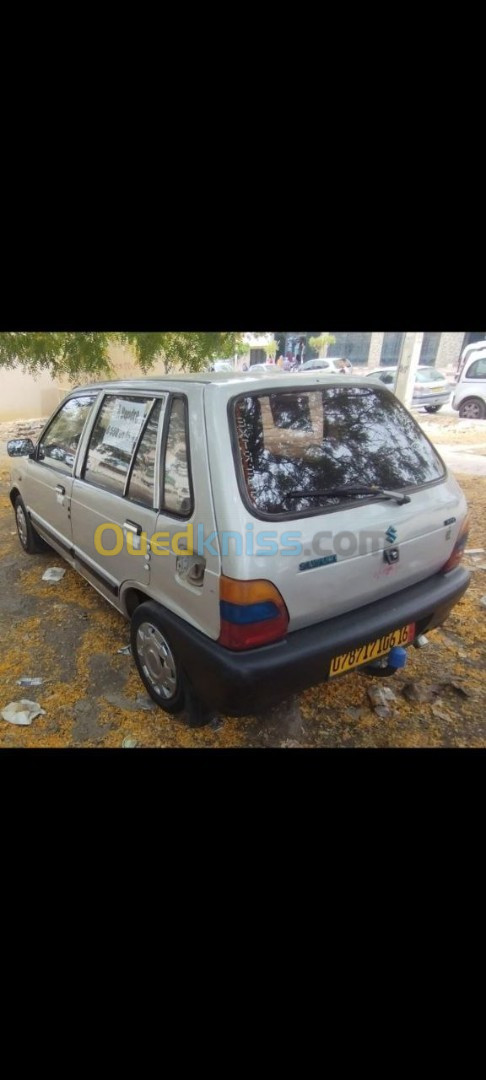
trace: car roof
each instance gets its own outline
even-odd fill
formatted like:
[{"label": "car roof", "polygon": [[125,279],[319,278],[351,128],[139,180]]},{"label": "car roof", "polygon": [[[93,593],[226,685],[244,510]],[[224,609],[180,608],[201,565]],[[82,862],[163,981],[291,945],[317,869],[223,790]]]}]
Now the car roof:
[{"label": "car roof", "polygon": [[463,349],[462,354],[462,358],[467,356],[475,350],[486,350],[486,340],[478,340],[480,341],[470,343]]},{"label": "car roof", "polygon": [[[66,397],[80,395],[90,391],[149,392],[184,389],[189,385],[205,385],[210,389],[215,391],[228,389],[236,394],[246,390],[270,387],[293,388],[300,385],[312,387],[316,385],[343,385],[342,378],[338,381],[338,376],[334,374],[287,373],[275,366],[274,371],[269,378],[269,371],[258,371],[254,373],[234,372],[176,374],[172,376],[151,377],[121,380],[108,380],[76,386]],[[367,379],[363,376],[347,376],[346,386],[353,385],[367,386]]]}]

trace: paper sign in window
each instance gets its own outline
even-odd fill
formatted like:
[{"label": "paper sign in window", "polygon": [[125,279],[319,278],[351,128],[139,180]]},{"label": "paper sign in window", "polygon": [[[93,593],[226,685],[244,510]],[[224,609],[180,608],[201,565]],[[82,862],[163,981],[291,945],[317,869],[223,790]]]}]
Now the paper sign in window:
[{"label": "paper sign in window", "polygon": [[137,403],[133,402],[118,401],[113,410],[109,425],[104,434],[102,443],[125,452],[131,455],[141,429],[146,413],[146,402]]}]

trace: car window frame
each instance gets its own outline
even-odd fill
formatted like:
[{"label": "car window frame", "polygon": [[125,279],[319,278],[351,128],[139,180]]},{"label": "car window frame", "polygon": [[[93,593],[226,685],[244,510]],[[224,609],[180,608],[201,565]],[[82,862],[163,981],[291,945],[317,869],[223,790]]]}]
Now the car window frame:
[{"label": "car window frame", "polygon": [[[151,507],[128,497],[127,493],[136,454],[157,400],[165,401],[166,410],[170,395],[167,390],[153,391],[139,389],[131,391],[127,388],[117,391],[111,388],[104,388],[101,394],[96,411],[83,450],[83,459],[75,478],[87,485],[105,493],[123,499],[128,503],[159,512],[157,503],[160,498],[160,470],[158,466],[160,454],[161,431],[165,418],[165,414],[159,418],[156,448],[156,467],[154,477],[154,492],[153,501],[155,505]],[[86,478],[85,474],[91,438],[105,401],[108,397],[123,398],[138,398],[144,400],[151,400],[152,403],[145,418],[133,449],[122,492],[115,492]]]},{"label": "car window frame", "polygon": [[[88,391],[73,393],[64,398],[55,411],[48,419],[40,434],[33,453],[34,454],[28,456],[39,465],[52,469],[61,475],[68,478],[74,479],[76,475],[76,471],[81,450],[86,430],[92,419],[99,391]],[[61,469],[54,463],[55,459],[46,459],[39,456],[42,443],[50,428],[64,407],[71,401],[84,397],[92,397],[92,407],[85,420],[80,435],[70,474]]]},{"label": "car window frame", "polygon": [[[169,395],[164,417],[162,436],[162,455],[160,461],[159,508],[158,512],[174,520],[186,521],[193,515],[195,506],[192,467],[189,418],[189,405],[187,395],[182,392],[172,391]],[[165,470],[169,427],[174,399],[182,400],[184,408],[184,427],[186,443],[188,476],[190,497],[190,508],[187,513],[178,513],[165,507],[164,503],[165,491]]]},{"label": "car window frame", "polygon": [[[236,406],[238,401],[250,397],[257,397],[278,392],[278,388],[273,391],[270,386],[264,386],[259,388],[240,393],[229,399],[227,405],[227,414],[231,445],[238,488],[245,509],[254,517],[260,520],[277,522],[322,516],[370,504],[375,498],[363,496],[356,500],[350,498],[336,505],[318,507],[314,510],[308,508],[301,511],[284,511],[277,513],[270,513],[257,507],[250,499],[245,479],[236,422]],[[400,491],[415,493],[445,482],[449,475],[448,469],[437,448],[412,416],[415,423],[421,434],[436,455],[444,471],[442,476],[420,484],[408,484],[400,487]],[[383,384],[372,387],[375,391],[387,395],[397,404],[398,398]],[[316,384],[299,386],[299,393],[316,392]],[[333,387],[342,388],[342,380],[336,381],[327,385],[325,389]]]},{"label": "car window frame", "polygon": [[475,359],[470,361],[469,365],[464,375],[464,380],[472,379],[470,381],[486,381],[486,371],[484,375],[471,375],[470,373],[473,367],[477,364],[484,360],[486,363],[486,351],[484,356],[479,356]]},{"label": "car window frame", "polygon": [[141,428],[133,450],[131,459],[127,473],[122,497],[132,504],[144,507],[150,509],[157,510],[157,487],[156,483],[157,469],[157,449],[159,441],[159,430],[162,418],[159,414],[159,419],[157,423],[156,452],[154,475],[152,489],[152,506],[147,507],[147,504],[135,499],[129,495],[129,489],[136,458],[158,400],[162,401],[162,397],[154,397]]}]

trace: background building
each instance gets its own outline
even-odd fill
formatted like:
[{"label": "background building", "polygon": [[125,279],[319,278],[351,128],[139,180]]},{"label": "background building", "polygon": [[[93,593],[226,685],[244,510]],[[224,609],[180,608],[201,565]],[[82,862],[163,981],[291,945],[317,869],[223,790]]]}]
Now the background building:
[{"label": "background building", "polygon": [[[35,377],[19,368],[0,370],[0,421],[44,417],[50,414],[72,386],[67,378],[52,379],[45,371]],[[327,356],[346,356],[356,369],[397,364],[405,332],[345,332],[329,331],[336,339],[335,344],[327,347]],[[268,360],[267,346],[275,339],[277,344],[276,357],[287,355],[302,362],[318,355],[317,350],[310,346],[309,339],[320,336],[321,331],[280,333],[248,333],[244,335],[247,352],[235,359],[235,367],[250,366]],[[434,365],[443,370],[453,369],[464,347],[477,340],[486,340],[486,332],[428,332],[424,335],[419,363]],[[109,350],[114,378],[130,378],[141,374],[128,347],[111,345]],[[155,364],[151,374],[164,375],[164,364]]]},{"label": "background building", "polygon": [[[346,356],[353,365],[371,368],[379,366],[393,366],[397,364],[406,332],[339,332],[330,330],[328,331],[336,340],[334,344],[328,346],[325,355],[332,357]],[[477,340],[486,339],[486,332],[424,332],[419,363],[446,369],[456,364],[463,349],[466,345]],[[317,356],[317,352],[309,343],[310,338],[319,337],[321,332],[301,332],[276,333],[278,352],[300,363]]]}]

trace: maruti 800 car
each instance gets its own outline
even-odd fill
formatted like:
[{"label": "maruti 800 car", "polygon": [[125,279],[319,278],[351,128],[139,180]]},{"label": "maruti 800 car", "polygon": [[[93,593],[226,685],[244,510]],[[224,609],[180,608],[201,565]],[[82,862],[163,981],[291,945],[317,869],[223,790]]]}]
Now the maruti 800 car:
[{"label": "maruti 800 car", "polygon": [[234,715],[249,713],[288,694],[359,669],[373,675],[391,674],[406,662],[407,650],[423,632],[442,624],[469,584],[469,574],[460,564],[467,536],[467,506],[462,490],[412,416],[386,387],[365,377],[307,374],[221,373],[97,383],[71,392],[46,424],[35,447],[30,440],[12,440],[7,451],[14,458],[10,494],[22,547],[32,553],[45,541],[131,621],[132,655],[149,694],[167,712],[177,713],[189,700]]}]

